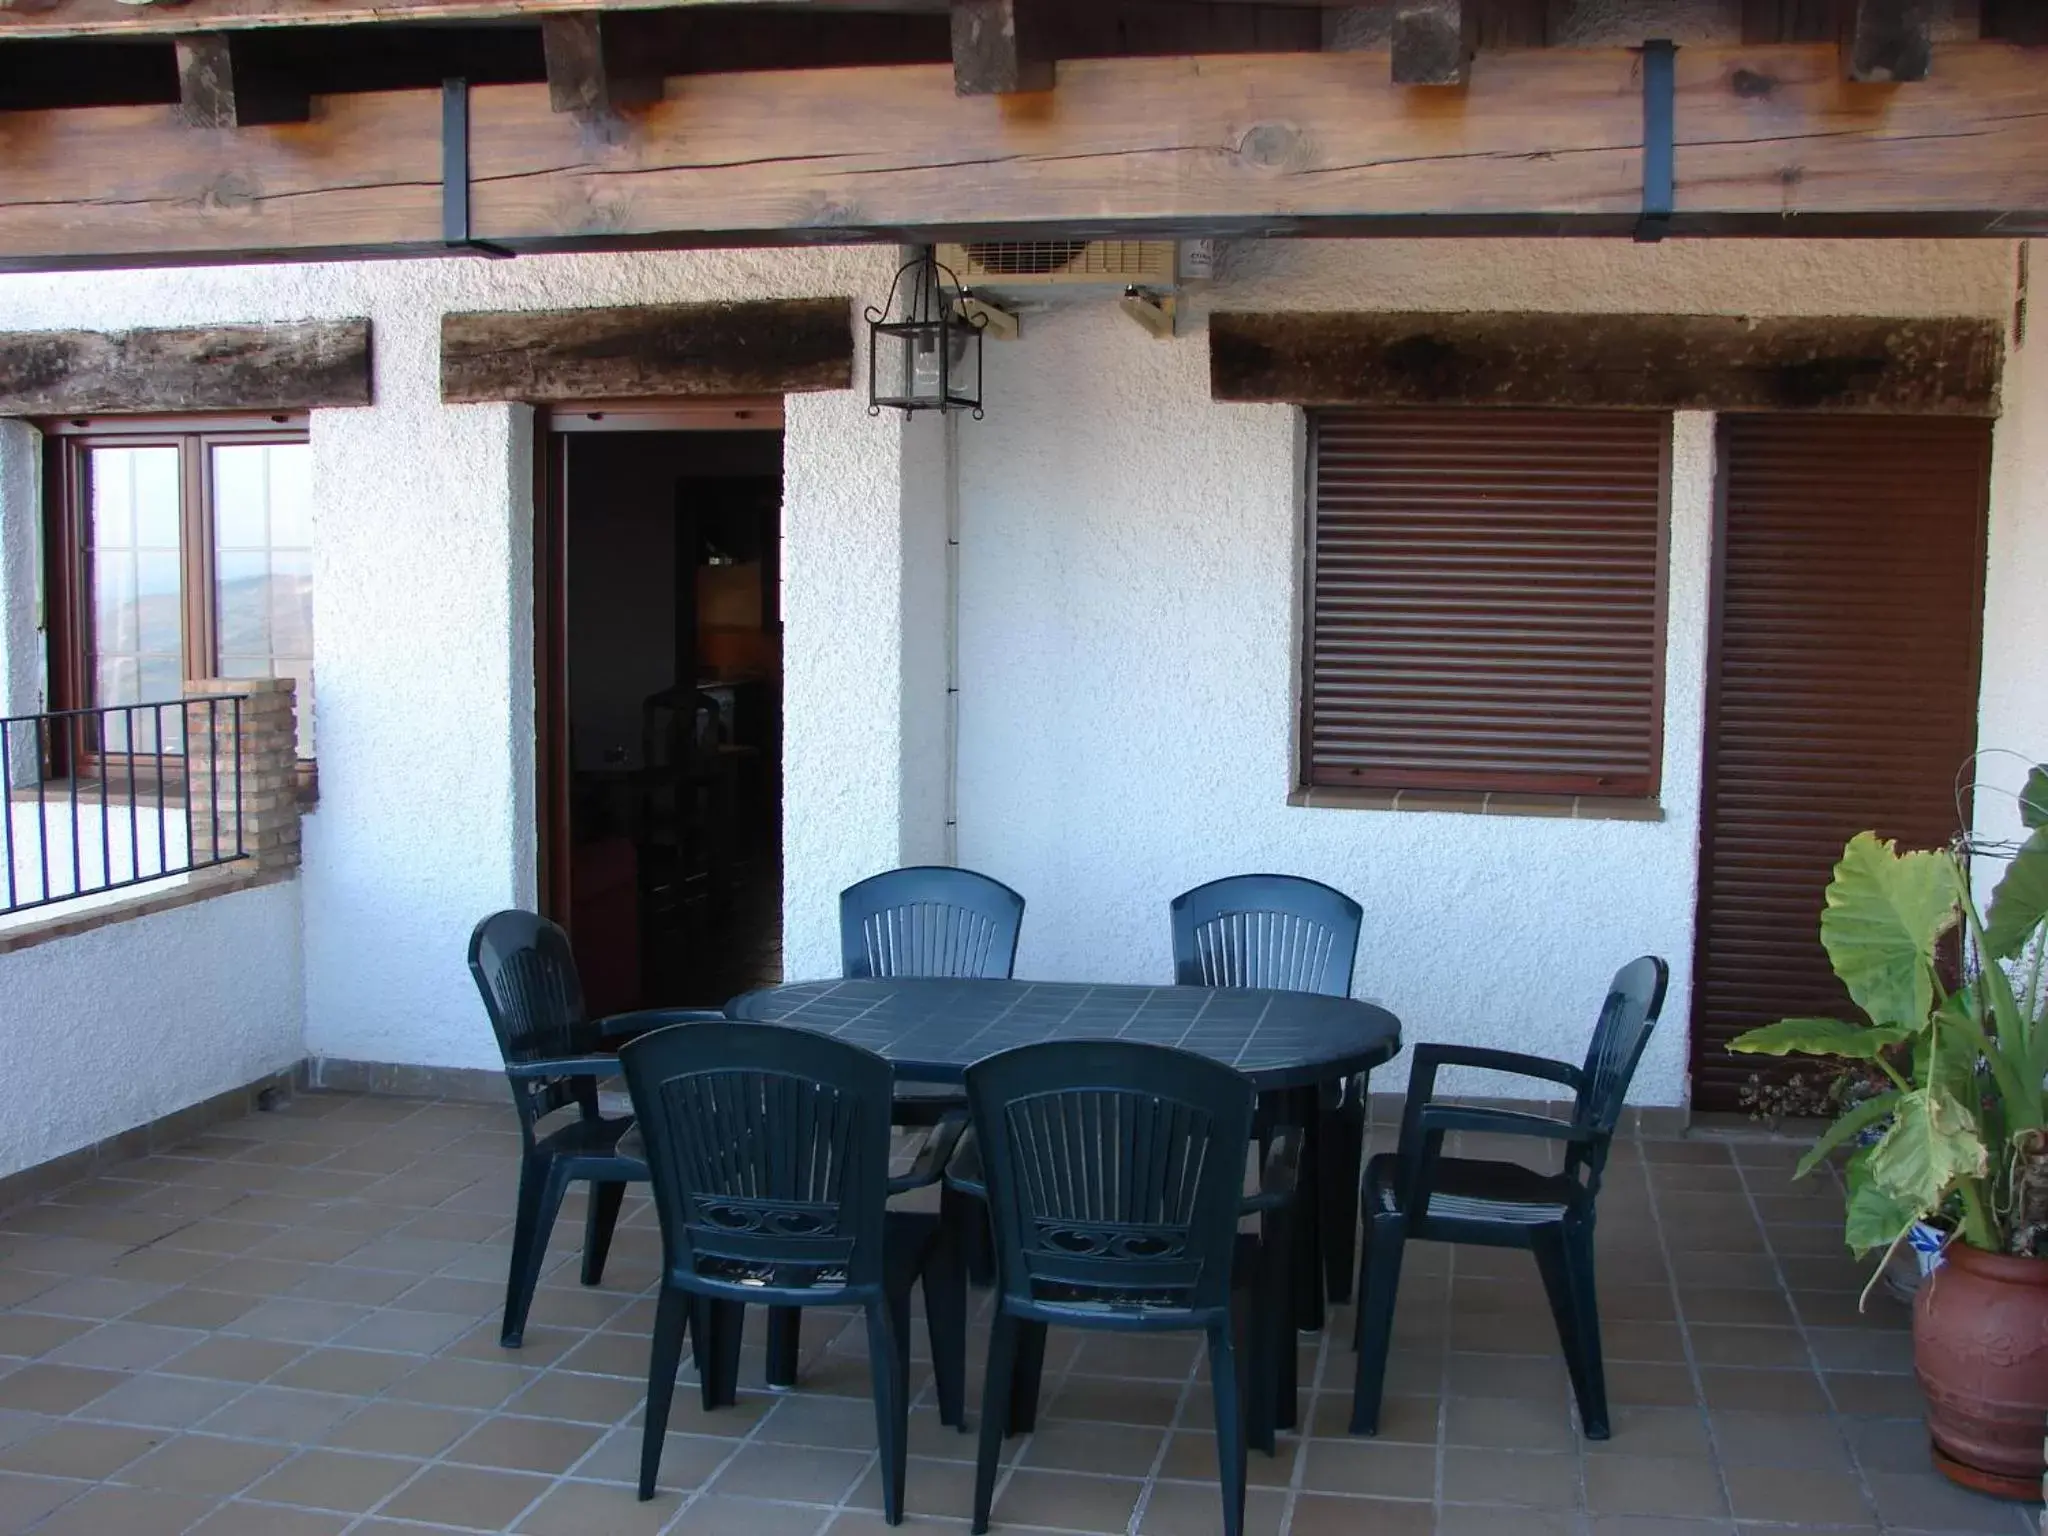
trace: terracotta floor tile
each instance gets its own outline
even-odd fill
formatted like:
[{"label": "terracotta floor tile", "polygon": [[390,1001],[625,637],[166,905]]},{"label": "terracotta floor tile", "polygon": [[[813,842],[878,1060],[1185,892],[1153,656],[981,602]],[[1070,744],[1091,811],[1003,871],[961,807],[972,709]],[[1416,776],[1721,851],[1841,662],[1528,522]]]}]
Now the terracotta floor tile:
[{"label": "terracotta floor tile", "polygon": [[120,1372],[40,1362],[27,1364],[0,1378],[0,1401],[15,1410],[54,1414],[70,1413],[97,1399],[126,1379]]},{"label": "terracotta floor tile", "polygon": [[0,1450],[0,1470],[22,1473],[87,1480],[105,1480],[164,1441],[169,1432],[80,1422],[60,1422],[43,1432],[18,1440]]},{"label": "terracotta floor tile", "polygon": [[1689,1459],[1613,1456],[1587,1457],[1585,1466],[1586,1496],[1589,1510],[1602,1514],[1661,1515],[1695,1518],[1726,1518],[1728,1511],[1719,1473],[1710,1463]]},{"label": "terracotta floor tile", "polygon": [[671,1491],[658,1491],[655,1498],[642,1504],[630,1487],[585,1483],[563,1483],[556,1486],[513,1527],[516,1531],[534,1536],[651,1536],[664,1530],[680,1508],[681,1496]]},{"label": "terracotta floor tile", "polygon": [[91,1402],[87,1416],[100,1421],[135,1424],[179,1430],[191,1428],[246,1390],[244,1383],[151,1373],[130,1376],[120,1385]]},{"label": "terracotta floor tile", "polygon": [[1738,1520],[1782,1522],[1802,1526],[1863,1524],[1873,1517],[1857,1476],[1847,1471],[1825,1471],[1807,1467],[1737,1465],[1726,1468],[1726,1478],[1732,1510]]},{"label": "terracotta floor tile", "polygon": [[393,1519],[464,1529],[501,1530],[551,1486],[546,1477],[500,1470],[434,1465],[396,1493],[378,1512]]},{"label": "terracotta floor tile", "polygon": [[1369,1532],[1373,1536],[1431,1536],[1436,1521],[1430,1504],[1318,1494],[1303,1494],[1296,1499],[1290,1529],[1292,1536],[1357,1536]]},{"label": "terracotta floor tile", "polygon": [[247,1498],[304,1507],[362,1513],[376,1506],[422,1467],[419,1461],[319,1449],[305,1451],[249,1488]]},{"label": "terracotta floor tile", "polygon": [[550,1474],[565,1473],[598,1443],[604,1432],[594,1426],[500,1415],[489,1419],[444,1454],[445,1461]]},{"label": "terracotta floor tile", "polygon": [[199,1494],[228,1495],[243,1491],[294,1453],[292,1448],[190,1433],[173,1438],[124,1470],[121,1481],[139,1486],[167,1488]]},{"label": "terracotta floor tile", "polygon": [[1107,1478],[1018,1468],[998,1485],[992,1513],[993,1522],[1006,1525],[1044,1526],[1090,1533],[1123,1533],[1145,1485],[1136,1478]]},{"label": "terracotta floor tile", "polygon": [[1582,1506],[1579,1457],[1565,1453],[1535,1453],[1495,1450],[1449,1449],[1443,1454],[1442,1483],[1444,1500],[1463,1503],[1518,1504],[1553,1509],[1576,1509]]},{"label": "terracotta floor tile", "polygon": [[[1214,1483],[1161,1482],[1153,1487],[1139,1521],[1139,1536],[1220,1536],[1224,1528],[1220,1489]],[[1246,1536],[1278,1536],[1287,1503],[1281,1491],[1254,1487],[1247,1490],[1243,1528]]]},{"label": "terracotta floor tile", "polygon": [[[1018,1453],[1019,1464],[1037,1469],[1131,1476],[1150,1471],[1167,1441],[1167,1432],[1157,1428],[1072,1421],[1041,1420],[1039,1427]],[[1209,1476],[1214,1466],[1213,1435],[1192,1431],[1171,1436],[1186,1462],[1189,1448],[1196,1454],[1197,1466],[1185,1465],[1168,1475],[1187,1477]],[[874,1444],[871,1426],[867,1444]]]},{"label": "terracotta floor tile", "polygon": [[1872,1470],[1866,1475],[1880,1518],[1889,1526],[1944,1532],[2016,1533],[2029,1531],[2038,1511],[1964,1490],[1937,1472],[1910,1473]]},{"label": "terracotta floor tile", "polygon": [[702,1495],[688,1505],[670,1531],[676,1536],[816,1536],[833,1516],[830,1509],[746,1499]]},{"label": "terracotta floor tile", "polygon": [[1436,1486],[1437,1456],[1433,1448],[1401,1445],[1384,1445],[1366,1440],[1312,1440],[1304,1447],[1300,1486],[1313,1492],[1365,1495],[1383,1498],[1433,1498]]},{"label": "terracotta floor tile", "polygon": [[335,1448],[385,1454],[435,1457],[483,1421],[483,1415],[470,1411],[387,1400],[372,1401],[329,1429],[321,1438],[321,1443]]},{"label": "terracotta floor tile", "polygon": [[159,1489],[142,1489],[100,1485],[65,1504],[34,1530],[41,1536],[177,1536],[212,1511],[215,1501],[210,1497]]},{"label": "terracotta floor tile", "polygon": [[231,1501],[217,1509],[192,1530],[191,1536],[337,1536],[350,1528],[353,1517],[349,1515],[236,1501]]}]

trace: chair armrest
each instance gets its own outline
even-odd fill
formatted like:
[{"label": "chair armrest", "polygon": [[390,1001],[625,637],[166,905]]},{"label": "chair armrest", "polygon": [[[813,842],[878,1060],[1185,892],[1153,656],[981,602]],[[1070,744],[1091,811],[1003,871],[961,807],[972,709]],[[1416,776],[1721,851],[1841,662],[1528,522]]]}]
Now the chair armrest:
[{"label": "chair armrest", "polygon": [[610,1040],[622,1040],[675,1024],[702,1022],[725,1022],[726,1016],[721,1010],[696,1008],[653,1008],[625,1012],[600,1018],[592,1024],[601,1037]]},{"label": "chair armrest", "polygon": [[944,1171],[946,1186],[978,1199],[986,1200],[986,1181],[976,1134],[970,1125],[961,1138]]},{"label": "chair armrest", "polygon": [[969,1122],[965,1111],[955,1111],[943,1116],[932,1128],[911,1169],[904,1175],[893,1177],[888,1181],[889,1194],[895,1195],[937,1184],[945,1175]]},{"label": "chair armrest", "polygon": [[1420,1110],[1420,1131],[1433,1136],[1452,1130],[1536,1137],[1573,1143],[1589,1142],[1597,1139],[1598,1133],[1592,1128],[1529,1113],[1493,1108],[1430,1103]]},{"label": "chair armrest", "polygon": [[1411,1073],[1411,1098],[1417,1081],[1433,1082],[1437,1069],[1446,1065],[1475,1067],[1556,1082],[1577,1091],[1584,1075],[1578,1065],[1521,1053],[1471,1046],[1424,1043],[1415,1048]]},{"label": "chair armrest", "polygon": [[578,1077],[605,1078],[619,1075],[621,1068],[618,1058],[612,1055],[593,1055],[577,1057],[556,1058],[520,1063],[507,1063],[504,1068],[510,1078],[517,1080],[558,1077]]},{"label": "chair armrest", "polygon": [[1259,1193],[1245,1199],[1240,1208],[1242,1213],[1267,1212],[1283,1208],[1293,1201],[1298,1183],[1303,1140],[1301,1128],[1285,1127],[1276,1133],[1261,1168]]}]

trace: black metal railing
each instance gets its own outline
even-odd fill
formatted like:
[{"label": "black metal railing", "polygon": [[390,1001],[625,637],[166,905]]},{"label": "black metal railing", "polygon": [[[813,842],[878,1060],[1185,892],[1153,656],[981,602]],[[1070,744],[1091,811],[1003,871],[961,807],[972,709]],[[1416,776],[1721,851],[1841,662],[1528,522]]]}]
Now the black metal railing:
[{"label": "black metal railing", "polygon": [[155,882],[242,858],[242,708],[246,695],[224,695],[0,717],[0,865],[5,865],[0,915]]}]

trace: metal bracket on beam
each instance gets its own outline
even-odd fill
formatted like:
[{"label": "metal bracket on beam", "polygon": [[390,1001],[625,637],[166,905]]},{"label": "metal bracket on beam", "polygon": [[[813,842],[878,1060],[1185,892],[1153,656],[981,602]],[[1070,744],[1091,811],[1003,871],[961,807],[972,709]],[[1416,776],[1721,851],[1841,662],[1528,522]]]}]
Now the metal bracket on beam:
[{"label": "metal bracket on beam", "polygon": [[1177,295],[1147,292],[1131,285],[1119,300],[1121,310],[1156,340],[1171,340],[1176,333],[1177,311]]},{"label": "metal bracket on beam", "polygon": [[1643,181],[1641,210],[1634,234],[1638,242],[1657,242],[1667,234],[1675,205],[1675,45],[1668,39],[1646,40],[1641,49],[1643,89]]},{"label": "metal bracket on beam", "polygon": [[456,78],[444,80],[442,124],[442,185],[443,244],[452,250],[459,250],[498,259],[512,258],[517,253],[503,246],[475,239],[471,232],[469,197],[470,190],[469,91],[467,79]]}]

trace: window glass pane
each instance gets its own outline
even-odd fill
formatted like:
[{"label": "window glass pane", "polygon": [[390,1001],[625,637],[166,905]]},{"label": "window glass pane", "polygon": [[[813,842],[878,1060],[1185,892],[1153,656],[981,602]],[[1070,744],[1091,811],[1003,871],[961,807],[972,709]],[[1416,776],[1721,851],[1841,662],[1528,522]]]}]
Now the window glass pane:
[{"label": "window glass pane", "polygon": [[[182,571],[179,553],[179,450],[173,445],[127,448],[93,448],[87,453],[88,541],[93,601],[91,649],[96,704],[111,705],[178,698],[184,677]],[[154,747],[154,735],[138,720],[137,747]],[[174,729],[174,711],[166,717],[167,735]],[[125,746],[125,732],[120,741],[109,739],[109,747]]]},{"label": "window glass pane", "polygon": [[211,448],[210,477],[214,504],[216,607],[219,676],[227,677],[295,677],[298,681],[299,753],[312,756],[312,646],[309,445],[297,444],[216,444]]}]

